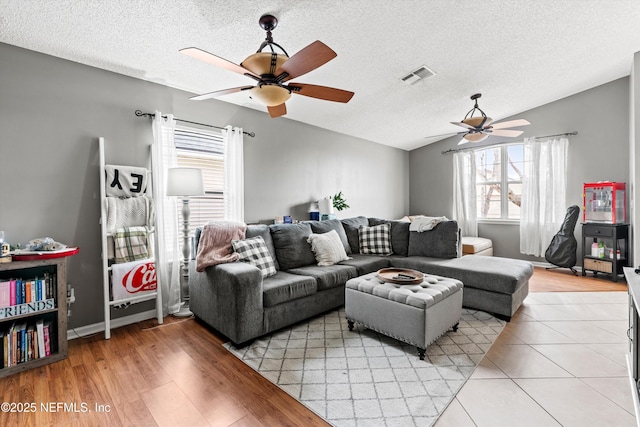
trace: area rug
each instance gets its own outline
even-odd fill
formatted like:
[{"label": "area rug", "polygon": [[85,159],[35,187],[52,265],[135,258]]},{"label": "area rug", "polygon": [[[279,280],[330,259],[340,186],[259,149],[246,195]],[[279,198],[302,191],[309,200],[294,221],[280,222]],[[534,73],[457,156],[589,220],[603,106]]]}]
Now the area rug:
[{"label": "area rug", "polygon": [[331,424],[337,427],[350,426],[428,426],[433,424],[468,378],[502,330],[506,323],[480,311],[464,309],[457,333],[450,330],[427,348],[425,360],[419,360],[416,348],[365,328],[357,324],[353,331],[349,331],[343,308],[279,331],[239,349],[227,343],[225,347],[252,368]]}]

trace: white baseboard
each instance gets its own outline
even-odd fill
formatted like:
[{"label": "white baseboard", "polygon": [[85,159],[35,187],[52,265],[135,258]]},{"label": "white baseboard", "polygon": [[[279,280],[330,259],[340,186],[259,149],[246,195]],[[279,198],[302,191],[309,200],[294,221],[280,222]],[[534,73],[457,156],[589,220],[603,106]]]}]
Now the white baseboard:
[{"label": "white baseboard", "polygon": [[[549,263],[543,262],[534,261],[530,261],[535,267],[548,268],[562,268],[564,267],[559,267]],[[582,267],[577,265],[573,267],[576,271],[580,272],[582,271]]]},{"label": "white baseboard", "polygon": [[[156,310],[149,310],[147,311],[118,318],[111,320],[111,329],[120,327],[140,322],[146,320],[156,318]],[[105,323],[103,322],[93,324],[67,330],[67,339],[69,340],[83,337],[98,333],[103,333],[105,329]]]}]

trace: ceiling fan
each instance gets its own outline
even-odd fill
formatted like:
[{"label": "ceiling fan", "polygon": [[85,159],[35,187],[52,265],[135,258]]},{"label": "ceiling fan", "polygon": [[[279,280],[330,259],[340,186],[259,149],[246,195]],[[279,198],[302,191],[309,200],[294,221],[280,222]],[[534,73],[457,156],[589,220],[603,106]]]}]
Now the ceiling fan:
[{"label": "ceiling fan", "polygon": [[[346,103],[353,97],[353,92],[335,88],[294,82],[286,83],[291,79],[301,76],[323,65],[337,56],[333,50],[320,41],[315,41],[290,57],[282,47],[273,41],[271,31],[276,28],[278,21],[273,15],[265,14],[259,20],[259,24],[266,32],[266,39],[260,46],[257,52],[249,56],[239,65],[210,53],[194,47],[180,49],[181,53],[214,65],[246,76],[256,80],[257,85],[249,85],[220,90],[192,97],[191,100],[202,100],[242,91],[250,91],[250,96],[266,105],[269,113],[272,118],[283,116],[287,113],[285,103],[290,97],[292,93],[329,101]],[[277,53],[274,48],[278,48],[283,53]],[[270,51],[262,52],[268,46]]]},{"label": "ceiling fan", "polygon": [[[507,128],[525,126],[531,123],[524,119],[511,120],[506,122],[496,123],[479,108],[477,100],[481,97],[480,92],[469,97],[474,101],[474,107],[467,113],[462,121],[458,122],[450,122],[453,124],[467,129],[467,130],[456,134],[464,134],[463,138],[458,145],[464,144],[468,142],[479,142],[485,139],[489,136],[516,137],[522,134],[524,131],[507,129]],[[478,116],[474,116],[477,110],[481,114]]]}]

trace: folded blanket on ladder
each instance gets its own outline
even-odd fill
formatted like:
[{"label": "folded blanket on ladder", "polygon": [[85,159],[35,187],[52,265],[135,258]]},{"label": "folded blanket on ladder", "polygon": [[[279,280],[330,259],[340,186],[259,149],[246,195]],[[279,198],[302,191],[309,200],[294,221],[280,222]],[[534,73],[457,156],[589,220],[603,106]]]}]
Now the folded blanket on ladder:
[{"label": "folded blanket on ladder", "polygon": [[118,228],[122,228],[126,226],[153,226],[155,222],[155,213],[153,201],[150,197],[144,196],[139,197],[122,198],[116,197],[106,197],[106,215],[107,213],[106,228],[108,233],[114,233]]},{"label": "folded blanket on ladder", "polygon": [[148,245],[148,232],[146,227],[142,226],[136,227],[126,227],[117,229],[114,236],[115,259],[114,261],[116,264],[134,261],[149,258]]},{"label": "folded blanket on ladder", "polygon": [[129,166],[111,165],[105,165],[106,185],[106,195],[112,197],[139,197],[146,193],[148,178],[148,172],[146,168]]},{"label": "folded blanket on ladder", "polygon": [[198,250],[196,260],[196,270],[200,272],[204,271],[207,267],[223,263],[234,262],[239,259],[239,255],[233,252],[232,244],[232,240],[241,240],[245,238],[246,224],[238,222],[228,221],[221,221],[217,222],[209,222],[203,228],[198,245]]},{"label": "folded blanket on ladder", "polygon": [[142,295],[157,290],[157,280],[154,261],[153,258],[143,260],[112,265],[112,294],[113,300],[119,300]]}]

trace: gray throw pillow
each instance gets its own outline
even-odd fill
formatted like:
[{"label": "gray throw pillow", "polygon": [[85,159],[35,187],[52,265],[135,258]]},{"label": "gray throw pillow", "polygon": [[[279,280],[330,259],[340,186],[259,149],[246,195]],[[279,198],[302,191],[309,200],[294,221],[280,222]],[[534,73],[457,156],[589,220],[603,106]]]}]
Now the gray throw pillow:
[{"label": "gray throw pillow", "polygon": [[361,225],[368,226],[369,222],[367,218],[363,216],[356,217],[343,219],[341,221],[345,231],[349,245],[351,249],[351,253],[359,253],[359,228]]},{"label": "gray throw pillow", "polygon": [[311,226],[306,223],[299,223],[295,224],[277,224],[269,225],[278,263],[281,270],[288,270],[294,268],[311,265],[316,263],[315,256],[307,240],[312,233]]},{"label": "gray throw pillow", "polygon": [[408,256],[420,256],[442,258],[455,258],[461,256],[460,234],[458,225],[455,220],[441,222],[431,230],[422,232],[411,231],[409,238]]}]

